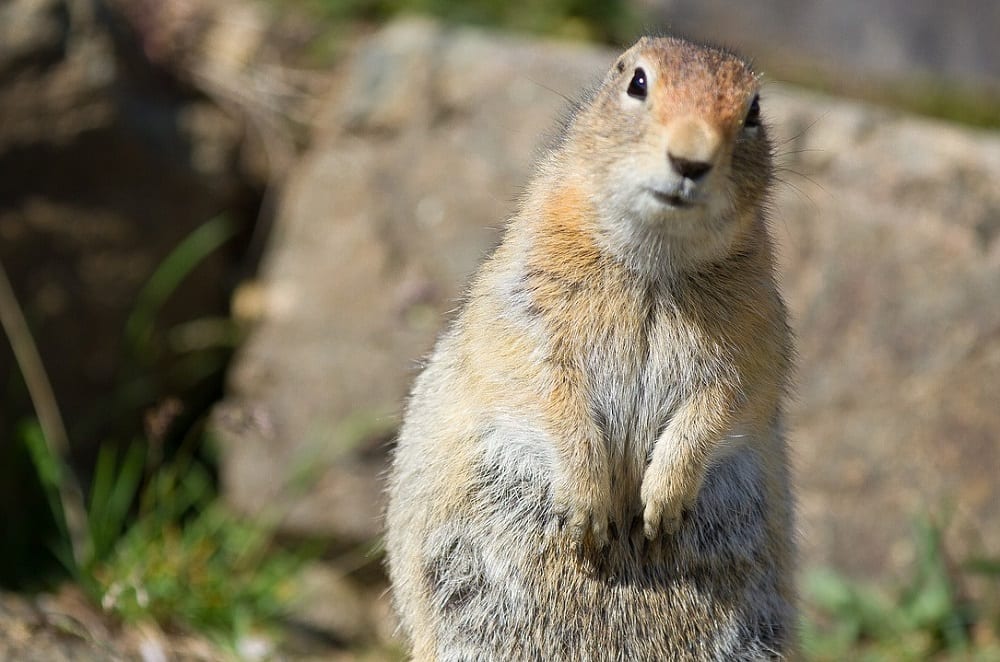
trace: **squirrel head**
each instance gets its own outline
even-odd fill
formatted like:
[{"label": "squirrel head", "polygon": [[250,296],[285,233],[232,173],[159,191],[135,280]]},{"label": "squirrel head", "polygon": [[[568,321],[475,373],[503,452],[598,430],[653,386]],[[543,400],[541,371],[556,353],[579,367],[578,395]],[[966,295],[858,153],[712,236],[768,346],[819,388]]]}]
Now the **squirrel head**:
[{"label": "squirrel head", "polygon": [[760,77],[745,60],[729,52],[675,38],[646,38],[621,54],[589,101],[584,103],[568,128],[567,143],[574,169],[584,173],[599,217],[598,231],[612,250],[641,269],[685,268],[727,257],[761,218],[761,208],[772,177],[772,149],[761,116],[759,91]]}]

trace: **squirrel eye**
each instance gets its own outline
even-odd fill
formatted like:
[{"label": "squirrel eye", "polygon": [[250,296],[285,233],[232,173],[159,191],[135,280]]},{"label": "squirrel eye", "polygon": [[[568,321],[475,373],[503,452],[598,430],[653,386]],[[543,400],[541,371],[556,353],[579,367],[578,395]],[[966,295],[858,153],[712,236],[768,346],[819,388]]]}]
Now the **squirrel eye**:
[{"label": "squirrel eye", "polygon": [[641,68],[636,68],[627,90],[628,95],[639,100],[644,100],[647,95],[647,81],[645,71]]},{"label": "squirrel eye", "polygon": [[744,121],[744,127],[751,128],[760,126],[761,121],[760,118],[760,111],[759,96],[756,94],[751,103]]}]

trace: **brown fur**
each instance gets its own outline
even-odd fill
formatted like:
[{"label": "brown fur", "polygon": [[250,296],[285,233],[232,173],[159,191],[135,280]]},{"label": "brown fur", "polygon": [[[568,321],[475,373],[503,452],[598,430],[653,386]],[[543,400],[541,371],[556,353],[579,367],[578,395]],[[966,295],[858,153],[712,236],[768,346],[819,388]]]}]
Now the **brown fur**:
[{"label": "brown fur", "polygon": [[[391,471],[387,542],[395,603],[417,660],[562,660],[771,659],[790,656],[794,649],[792,510],[780,410],[792,353],[785,312],[773,280],[773,259],[763,209],[771,176],[771,150],[764,127],[743,126],[758,78],[741,59],[720,51],[667,38],[642,40],[619,58],[599,89],[568,125],[564,142],[545,159],[501,245],[472,282],[466,307],[442,338],[413,391]],[[704,163],[707,175],[686,178],[672,164],[676,160]],[[646,97],[625,94],[638,67],[648,75]]]}]

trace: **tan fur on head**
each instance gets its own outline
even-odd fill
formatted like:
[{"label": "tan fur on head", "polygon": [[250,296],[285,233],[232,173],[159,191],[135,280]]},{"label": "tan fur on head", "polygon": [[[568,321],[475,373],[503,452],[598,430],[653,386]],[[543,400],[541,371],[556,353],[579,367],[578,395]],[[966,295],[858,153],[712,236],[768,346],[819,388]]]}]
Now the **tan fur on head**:
[{"label": "tan fur on head", "polygon": [[[764,191],[771,168],[770,147],[763,127],[743,125],[759,88],[759,78],[744,61],[731,54],[671,38],[644,39],[623,54],[611,70],[593,101],[578,114],[569,130],[567,157],[574,172],[587,175],[610,249],[643,271],[679,270],[726,254],[745,231]],[[645,74],[648,93],[644,99],[629,94],[629,83],[639,71]],[[709,167],[700,177],[685,177],[676,166],[677,160]],[[649,246],[658,246],[658,253],[649,255]]]},{"label": "tan fur on head", "polygon": [[618,59],[601,86],[569,123],[564,142],[544,160],[501,244],[474,279],[465,307],[416,382],[394,458],[389,491],[387,548],[395,603],[418,659],[463,660],[748,660],[781,658],[795,653],[792,512],[781,410],[792,352],[785,311],[774,282],[772,251],[762,206],[771,180],[771,147],[757,116],[758,78],[742,60],[725,52],[665,37],[642,40]]}]

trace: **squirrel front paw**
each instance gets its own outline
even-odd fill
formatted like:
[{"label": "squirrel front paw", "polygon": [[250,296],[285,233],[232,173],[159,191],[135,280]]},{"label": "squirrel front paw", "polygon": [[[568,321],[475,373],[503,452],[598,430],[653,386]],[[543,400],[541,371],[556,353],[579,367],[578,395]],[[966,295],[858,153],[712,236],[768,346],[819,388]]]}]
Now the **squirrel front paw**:
[{"label": "squirrel front paw", "polygon": [[641,499],[643,506],[643,526],[645,538],[652,540],[661,534],[673,534],[679,529],[685,514],[694,508],[701,485],[701,480],[678,481],[677,472],[668,467],[659,467],[654,463],[648,467],[643,479],[641,489]]},{"label": "squirrel front paw", "polygon": [[553,518],[550,528],[550,533],[565,536],[579,549],[589,542],[595,549],[603,549],[609,545],[610,498],[609,487],[600,485],[599,481],[593,480],[584,485],[569,486],[565,484],[553,486]]}]

